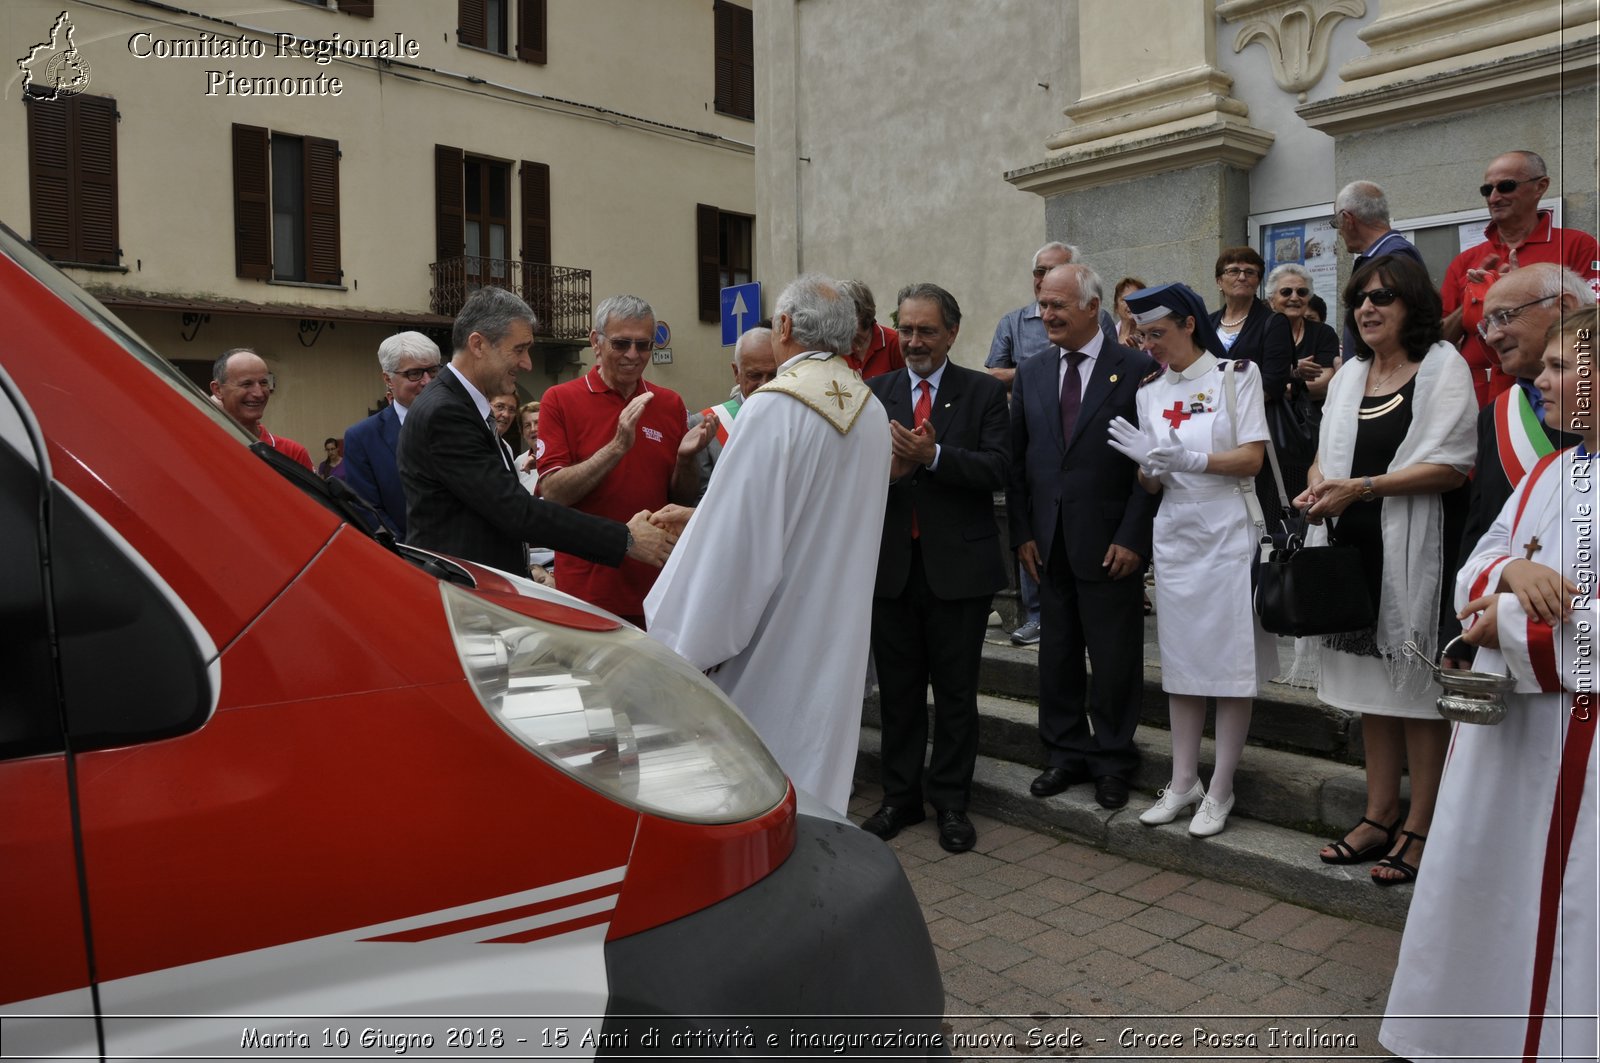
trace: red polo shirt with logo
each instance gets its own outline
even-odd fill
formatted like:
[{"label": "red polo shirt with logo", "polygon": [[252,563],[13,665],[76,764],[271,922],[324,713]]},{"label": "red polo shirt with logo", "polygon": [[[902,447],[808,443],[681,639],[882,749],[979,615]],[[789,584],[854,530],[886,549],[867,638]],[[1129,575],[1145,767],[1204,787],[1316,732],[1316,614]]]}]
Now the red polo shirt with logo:
[{"label": "red polo shirt with logo", "polygon": [[[1465,332],[1461,353],[1469,366],[1480,407],[1487,404],[1512,385],[1514,378],[1500,370],[1499,354],[1489,347],[1475,330],[1483,315],[1483,298],[1495,278],[1480,284],[1468,284],[1466,271],[1481,268],[1491,256],[1497,259],[1497,268],[1508,263],[1511,250],[1499,236],[1497,224],[1491,223],[1484,229],[1485,241],[1460,253],[1449,266],[1440,292],[1445,316],[1464,306],[1462,322]],[[1539,263],[1556,263],[1566,266],[1585,280],[1600,298],[1600,247],[1594,237],[1580,230],[1554,227],[1551,211],[1539,211],[1535,227],[1515,253],[1518,267]]]},{"label": "red polo shirt with logo", "polygon": [[[633,446],[587,496],[572,507],[580,511],[625,522],[641,510],[656,510],[667,504],[678,448],[686,431],[687,411],[678,393],[640,379],[638,390],[655,395],[644,408]],[[541,397],[539,439],[544,449],[537,462],[541,488],[547,475],[590,458],[614,438],[618,420],[628,400],[606,384],[596,368],[581,378],[551,387]],[[562,553],[555,554],[558,588],[626,618],[643,616],[643,600],[660,570],[630,558],[616,569]]]}]

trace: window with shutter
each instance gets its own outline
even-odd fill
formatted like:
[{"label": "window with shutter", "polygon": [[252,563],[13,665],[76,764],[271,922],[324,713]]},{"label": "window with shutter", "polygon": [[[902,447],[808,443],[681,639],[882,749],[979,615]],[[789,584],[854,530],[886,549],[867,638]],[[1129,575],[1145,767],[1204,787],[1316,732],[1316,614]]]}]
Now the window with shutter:
[{"label": "window with shutter", "polygon": [[332,285],[343,284],[340,245],[339,150],[337,141],[270,132],[262,127],[233,125],[233,153],[237,275],[248,279],[296,281]]},{"label": "window with shutter", "polygon": [[517,0],[517,59],[527,62],[542,64],[547,62],[546,9],[546,0]]},{"label": "window with shutter", "polygon": [[725,211],[701,203],[696,208],[697,273],[699,319],[704,322],[720,322],[721,288],[750,283],[753,279],[753,245],[754,217]]},{"label": "window with shutter", "polygon": [[520,185],[522,208],[522,237],[521,250],[523,289],[522,296],[534,310],[541,325],[548,329],[552,322],[551,243],[551,206],[549,165],[524,160],[520,165]]},{"label": "window with shutter", "polygon": [[464,152],[457,148],[435,145],[436,219],[436,261],[441,263],[462,257],[464,251],[464,188],[463,165]]},{"label": "window with shutter", "polygon": [[754,78],[753,19],[751,10],[722,0],[714,0],[714,108],[719,113],[754,120]]},{"label": "window with shutter", "polygon": [[82,95],[48,99],[31,95],[24,97],[28,127],[31,240],[40,251],[57,261],[82,265],[118,266],[120,262],[117,195],[116,104],[113,98]]},{"label": "window with shutter", "polygon": [[457,39],[459,44],[479,48],[488,48],[488,10],[489,0],[458,0],[458,22]]},{"label": "window with shutter", "polygon": [[343,13],[354,16],[369,18],[374,17],[375,0],[339,0],[339,10]]}]

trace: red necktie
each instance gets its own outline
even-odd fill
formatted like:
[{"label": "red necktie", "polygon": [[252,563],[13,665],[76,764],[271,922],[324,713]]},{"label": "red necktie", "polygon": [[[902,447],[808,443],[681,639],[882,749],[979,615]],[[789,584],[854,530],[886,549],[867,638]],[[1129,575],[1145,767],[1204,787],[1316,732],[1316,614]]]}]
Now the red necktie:
[{"label": "red necktie", "polygon": [[[919,395],[914,408],[913,417],[913,427],[919,427],[928,421],[931,415],[931,384],[925,379],[918,383]],[[915,540],[920,537],[920,532],[915,508],[913,508],[912,519],[912,536]]]}]

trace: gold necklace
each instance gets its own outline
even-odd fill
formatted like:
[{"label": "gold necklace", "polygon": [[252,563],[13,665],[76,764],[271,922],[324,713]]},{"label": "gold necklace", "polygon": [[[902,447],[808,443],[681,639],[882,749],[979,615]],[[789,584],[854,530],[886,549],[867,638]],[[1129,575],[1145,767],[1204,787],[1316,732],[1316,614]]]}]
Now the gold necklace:
[{"label": "gold necklace", "polygon": [[1392,368],[1378,381],[1370,385],[1370,390],[1375,394],[1380,393],[1383,385],[1397,372],[1407,364],[1408,360],[1403,355],[1399,362]]}]

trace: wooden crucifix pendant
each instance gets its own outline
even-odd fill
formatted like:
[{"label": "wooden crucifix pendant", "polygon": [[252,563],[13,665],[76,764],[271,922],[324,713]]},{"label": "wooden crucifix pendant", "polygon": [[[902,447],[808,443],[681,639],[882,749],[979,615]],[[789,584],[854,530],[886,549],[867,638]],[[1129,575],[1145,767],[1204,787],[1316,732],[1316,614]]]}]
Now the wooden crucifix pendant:
[{"label": "wooden crucifix pendant", "polygon": [[1542,546],[1539,541],[1538,536],[1534,534],[1525,545],[1525,559],[1532,560],[1534,555]]}]

